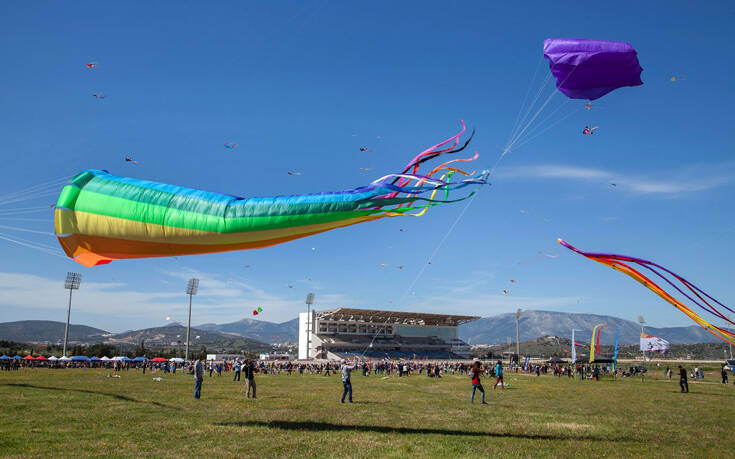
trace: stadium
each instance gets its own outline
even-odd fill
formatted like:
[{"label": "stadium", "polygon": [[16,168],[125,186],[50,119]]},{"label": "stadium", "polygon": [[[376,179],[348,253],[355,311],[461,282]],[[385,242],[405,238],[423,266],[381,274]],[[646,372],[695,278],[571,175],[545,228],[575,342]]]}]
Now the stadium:
[{"label": "stadium", "polygon": [[347,308],[338,308],[333,310],[304,312],[299,314],[299,359],[337,359],[357,355],[371,358],[458,359],[468,359],[470,352],[470,346],[458,337],[458,325],[479,319],[481,317]]}]

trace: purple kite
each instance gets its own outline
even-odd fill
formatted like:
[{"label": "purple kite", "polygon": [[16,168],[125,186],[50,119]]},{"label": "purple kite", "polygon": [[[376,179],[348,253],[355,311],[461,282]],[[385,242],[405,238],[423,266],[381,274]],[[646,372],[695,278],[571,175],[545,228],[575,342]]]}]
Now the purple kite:
[{"label": "purple kite", "polygon": [[640,76],[642,69],[639,63],[636,50],[629,43],[582,39],[551,38],[544,41],[544,57],[549,60],[551,72],[555,79],[557,88],[569,98],[595,100],[620,87],[633,86],[639,86],[643,84]]}]

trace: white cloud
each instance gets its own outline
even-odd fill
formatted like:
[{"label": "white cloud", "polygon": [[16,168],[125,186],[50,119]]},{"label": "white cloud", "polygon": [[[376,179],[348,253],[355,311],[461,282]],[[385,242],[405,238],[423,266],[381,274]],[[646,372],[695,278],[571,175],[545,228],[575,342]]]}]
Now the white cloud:
[{"label": "white cloud", "polygon": [[729,162],[719,165],[698,165],[679,170],[664,173],[665,179],[582,167],[559,165],[521,166],[502,169],[497,176],[502,179],[554,179],[573,180],[602,183],[607,187],[613,183],[620,190],[638,194],[665,195],[676,195],[703,191],[732,183],[735,163]]}]

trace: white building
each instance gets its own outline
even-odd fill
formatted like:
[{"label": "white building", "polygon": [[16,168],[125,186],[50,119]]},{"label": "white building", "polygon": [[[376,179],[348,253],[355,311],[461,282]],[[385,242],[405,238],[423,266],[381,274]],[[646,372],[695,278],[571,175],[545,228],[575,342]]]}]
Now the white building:
[{"label": "white building", "polygon": [[336,359],[352,355],[357,355],[372,358],[418,358],[441,359],[469,358],[470,346],[458,338],[458,325],[480,319],[474,316],[447,315],[345,308],[323,311],[299,314],[299,344],[298,353],[299,359],[315,358],[322,359]]}]

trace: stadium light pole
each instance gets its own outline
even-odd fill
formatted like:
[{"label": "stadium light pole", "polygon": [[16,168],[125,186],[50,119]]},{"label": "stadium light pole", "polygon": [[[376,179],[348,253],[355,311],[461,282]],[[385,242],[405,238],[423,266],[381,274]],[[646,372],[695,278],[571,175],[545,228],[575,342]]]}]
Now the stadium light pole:
[{"label": "stadium light pole", "polygon": [[65,286],[64,288],[69,290],[69,300],[67,312],[67,317],[64,336],[63,355],[65,357],[67,356],[67,352],[68,334],[70,319],[70,312],[72,301],[72,294],[73,290],[79,289],[81,282],[81,274],[72,272],[68,272],[65,282]]},{"label": "stadium light pole", "polygon": [[[644,333],[644,327],[645,321],[643,316],[641,315],[638,316],[638,321],[641,326],[641,335],[645,334]],[[643,356],[643,360],[644,362],[646,361],[646,357],[645,350],[646,349],[642,350]]]},{"label": "stadium light pole", "polygon": [[310,329],[311,317],[310,310],[311,306],[314,302],[315,297],[313,293],[308,293],[305,302],[307,306],[307,318],[306,331],[307,335],[306,340],[306,360],[310,359]]},{"label": "stadium light pole", "polygon": [[519,360],[518,361],[520,364],[520,357],[519,336],[519,321],[521,314],[522,311],[519,307],[516,313],[516,354]]},{"label": "stadium light pole", "polygon": [[198,293],[199,279],[195,278],[192,278],[188,281],[186,293],[189,295],[189,302],[188,323],[187,328],[186,341],[185,362],[189,361],[190,334],[191,321],[192,297]]}]

